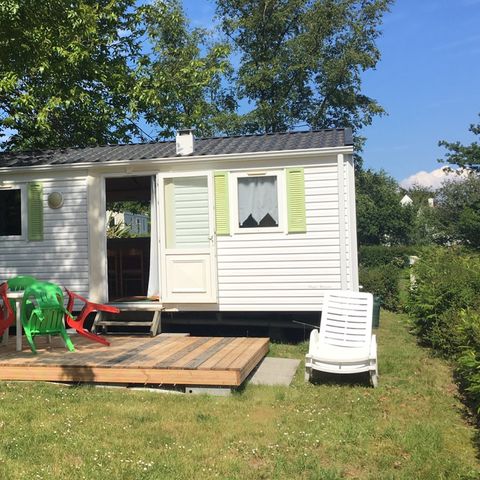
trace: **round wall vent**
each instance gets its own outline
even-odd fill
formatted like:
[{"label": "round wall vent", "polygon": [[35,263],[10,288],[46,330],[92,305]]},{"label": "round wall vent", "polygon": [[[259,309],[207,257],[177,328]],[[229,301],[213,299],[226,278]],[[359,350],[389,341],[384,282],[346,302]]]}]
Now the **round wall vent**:
[{"label": "round wall vent", "polygon": [[64,203],[63,194],[59,192],[53,192],[48,195],[48,206],[53,209],[57,209],[62,207],[63,203]]}]

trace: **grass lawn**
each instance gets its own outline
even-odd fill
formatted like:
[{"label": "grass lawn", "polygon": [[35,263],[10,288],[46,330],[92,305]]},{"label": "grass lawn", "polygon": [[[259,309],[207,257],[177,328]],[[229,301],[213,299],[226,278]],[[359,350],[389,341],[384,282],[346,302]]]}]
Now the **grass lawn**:
[{"label": "grass lawn", "polygon": [[[408,334],[403,316],[382,312],[381,327],[378,331],[380,376],[380,387],[375,390],[362,383],[305,384],[301,367],[291,388],[250,386],[230,397],[192,396],[77,387],[71,388],[43,383],[0,382],[0,479],[212,479],[339,479],[343,478],[376,479],[480,479],[475,440],[476,430],[465,421],[448,365],[416,346],[414,338]],[[302,358],[308,346],[273,345],[270,354]]]}]

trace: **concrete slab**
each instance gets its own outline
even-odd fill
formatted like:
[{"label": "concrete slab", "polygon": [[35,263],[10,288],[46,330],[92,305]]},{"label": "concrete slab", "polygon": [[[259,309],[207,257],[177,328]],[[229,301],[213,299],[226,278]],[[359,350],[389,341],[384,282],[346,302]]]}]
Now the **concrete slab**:
[{"label": "concrete slab", "polygon": [[268,385],[273,386],[278,385],[289,386],[293,378],[300,363],[301,360],[270,357],[266,357],[260,364],[254,372],[249,381],[251,384],[260,385]]},{"label": "concrete slab", "polygon": [[211,387],[185,387],[185,394],[207,395],[218,396],[231,396],[231,389],[227,388],[217,387],[219,388]]}]

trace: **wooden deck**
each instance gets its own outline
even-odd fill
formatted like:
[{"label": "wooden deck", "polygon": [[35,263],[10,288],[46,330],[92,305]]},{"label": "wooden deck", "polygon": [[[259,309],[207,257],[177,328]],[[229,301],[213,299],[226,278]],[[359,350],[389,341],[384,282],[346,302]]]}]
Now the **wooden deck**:
[{"label": "wooden deck", "polygon": [[73,335],[72,339],[76,347],[76,352],[68,352],[59,337],[54,337],[50,345],[46,342],[46,338],[38,337],[36,341],[38,354],[34,356],[25,344],[22,352],[15,351],[15,337],[10,337],[8,345],[0,345],[0,380],[19,380],[135,384],[148,385],[223,386],[236,387],[240,385],[268,352],[269,338],[219,337],[200,337],[160,335],[155,337],[125,336],[107,336],[112,345],[109,347],[90,341],[78,335]]}]

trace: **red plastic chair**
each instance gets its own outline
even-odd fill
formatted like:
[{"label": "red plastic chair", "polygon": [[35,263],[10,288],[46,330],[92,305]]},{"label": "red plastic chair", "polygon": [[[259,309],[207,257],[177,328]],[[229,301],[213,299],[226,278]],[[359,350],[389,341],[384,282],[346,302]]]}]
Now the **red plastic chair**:
[{"label": "red plastic chair", "polygon": [[8,284],[3,282],[0,286],[0,297],[1,301],[0,308],[0,336],[14,323],[15,319],[15,314],[13,309],[7,297]]},{"label": "red plastic chair", "polygon": [[89,314],[93,312],[120,313],[118,308],[101,304],[94,303],[75,293],[70,291],[66,287],[65,289],[68,295],[68,300],[67,309],[72,315],[74,306],[75,299],[77,299],[84,303],[84,305],[80,313],[77,317],[71,317],[65,314],[65,320],[69,327],[74,329],[81,335],[89,339],[103,344],[107,346],[111,344],[107,340],[99,335],[92,333],[85,329],[83,325]]}]

